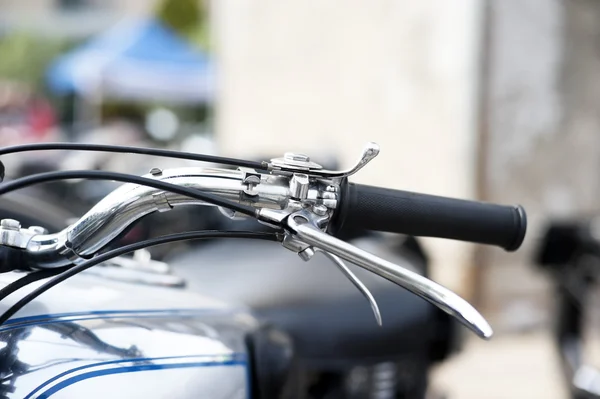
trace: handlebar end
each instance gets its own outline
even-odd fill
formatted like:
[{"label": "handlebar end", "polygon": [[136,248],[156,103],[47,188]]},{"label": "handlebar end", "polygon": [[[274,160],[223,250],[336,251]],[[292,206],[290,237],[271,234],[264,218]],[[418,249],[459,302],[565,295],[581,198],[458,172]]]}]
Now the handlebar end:
[{"label": "handlebar end", "polygon": [[516,228],[515,237],[511,244],[503,248],[507,251],[511,252],[515,251],[520,248],[524,240],[526,234],[527,228],[527,218],[525,210],[521,205],[514,206],[515,214],[515,224]]}]

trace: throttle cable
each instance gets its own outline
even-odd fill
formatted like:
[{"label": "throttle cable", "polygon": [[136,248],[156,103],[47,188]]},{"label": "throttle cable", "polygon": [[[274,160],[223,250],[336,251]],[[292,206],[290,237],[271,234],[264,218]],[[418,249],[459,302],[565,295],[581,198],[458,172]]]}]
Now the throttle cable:
[{"label": "throttle cable", "polygon": [[195,161],[216,163],[225,165],[238,166],[263,170],[268,168],[268,162],[258,162],[224,157],[171,150],[140,147],[97,144],[73,143],[68,143],[56,142],[54,143],[37,143],[11,146],[0,149],[0,156],[3,155],[24,152],[50,150],[70,150],[99,152],[128,153],[148,155],[191,160]]}]

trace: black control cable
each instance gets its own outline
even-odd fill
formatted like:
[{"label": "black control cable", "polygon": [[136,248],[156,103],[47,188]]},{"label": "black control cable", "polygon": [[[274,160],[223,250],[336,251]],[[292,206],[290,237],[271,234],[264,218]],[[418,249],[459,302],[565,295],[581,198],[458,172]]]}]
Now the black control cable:
[{"label": "black control cable", "polygon": [[[4,323],[25,306],[39,296],[53,287],[73,276],[100,263],[104,262],[115,257],[141,249],[154,246],[179,241],[222,238],[260,239],[274,241],[281,241],[281,235],[276,233],[272,233],[240,231],[196,231],[166,235],[131,244],[100,254],[89,260],[85,261],[78,265],[73,266],[32,291],[17,302],[0,316],[0,326]],[[13,284],[19,282],[17,279]]]},{"label": "black control cable", "polygon": [[29,272],[24,276],[12,282],[1,289],[0,290],[0,302],[8,296],[20,289],[30,284],[35,282],[46,278],[53,277],[73,267],[71,264],[67,266],[59,267],[48,269],[38,270]]},{"label": "black control cable", "polygon": [[[104,180],[110,180],[143,185],[186,196],[227,208],[249,216],[256,216],[255,211],[252,207],[244,206],[198,190],[135,175],[114,172],[86,170],[82,171],[62,171],[42,173],[19,178],[0,185],[0,195],[33,185],[53,181],[75,179]],[[257,162],[207,155],[160,149],[127,146],[69,143],[36,143],[0,148],[0,155],[24,152],[46,150],[71,150],[139,154],[184,159],[260,169],[267,169],[267,162]],[[121,254],[117,253],[111,256],[109,254],[127,248],[123,247],[100,255],[77,266],[68,266],[31,272],[10,284],[0,290],[0,301],[21,288],[36,281],[55,276],[88,263],[93,262],[89,267]],[[139,248],[170,242],[197,239],[222,237],[241,238],[252,238],[278,240],[278,235],[273,233],[235,232],[189,232],[160,237],[130,245],[145,245]],[[4,164],[0,160],[0,182],[4,178],[5,172]],[[70,277],[70,275],[54,283],[53,286]],[[123,253],[131,252],[138,249],[130,249]],[[19,309],[15,309],[8,318]],[[47,283],[51,283],[62,275]]]},{"label": "black control cable", "polygon": [[[0,156],[10,154],[24,152],[48,150],[61,150],[103,152],[140,154],[156,156],[191,160],[195,161],[206,162],[264,170],[268,168],[268,162],[258,162],[224,157],[171,150],[130,146],[107,145],[101,144],[71,143],[53,142],[55,143],[38,143],[19,145],[0,148]],[[0,165],[0,171],[4,168]]]},{"label": "black control cable", "polygon": [[53,181],[73,179],[110,180],[137,184],[151,187],[178,194],[187,196],[192,198],[236,211],[249,216],[256,217],[256,212],[254,208],[236,203],[214,195],[203,192],[200,190],[181,186],[154,179],[128,174],[114,172],[102,171],[83,170],[81,171],[66,171],[48,172],[31,175],[20,178],[4,183],[0,184],[0,195],[6,194],[13,191],[33,185]]}]

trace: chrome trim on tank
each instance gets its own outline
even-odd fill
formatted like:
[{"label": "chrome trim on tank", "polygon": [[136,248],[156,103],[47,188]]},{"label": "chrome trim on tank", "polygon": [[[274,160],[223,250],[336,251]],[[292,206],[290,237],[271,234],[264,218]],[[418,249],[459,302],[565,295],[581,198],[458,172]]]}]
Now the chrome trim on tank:
[{"label": "chrome trim on tank", "polygon": [[[206,391],[215,392],[217,398],[240,398],[248,397],[249,372],[245,336],[254,327],[244,310],[230,309],[189,309],[110,310],[39,315],[11,319],[0,330],[0,344],[4,345],[0,358],[0,395],[9,398],[48,398],[60,391],[62,397],[81,397],[79,391],[84,390],[86,398],[97,398],[112,394],[114,398],[129,397],[160,398],[172,397],[193,398],[204,395]],[[215,375],[226,380],[228,386],[214,386]],[[120,378],[120,374],[128,374],[127,379]]]},{"label": "chrome trim on tank", "polygon": [[153,358],[143,358],[102,362],[79,367],[66,371],[48,380],[29,393],[24,399],[47,398],[60,391],[76,383],[92,378],[109,375],[159,370],[204,367],[231,366],[240,366],[247,367],[248,363],[247,355],[235,353],[229,356],[188,356]]}]

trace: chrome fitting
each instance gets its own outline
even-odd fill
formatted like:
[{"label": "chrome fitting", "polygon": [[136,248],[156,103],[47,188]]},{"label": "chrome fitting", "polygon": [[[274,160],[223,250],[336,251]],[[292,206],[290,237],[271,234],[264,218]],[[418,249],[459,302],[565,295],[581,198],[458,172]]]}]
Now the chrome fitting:
[{"label": "chrome fitting", "polygon": [[290,181],[290,187],[291,197],[295,199],[303,200],[307,198],[309,187],[309,178],[307,174],[294,173]]}]

